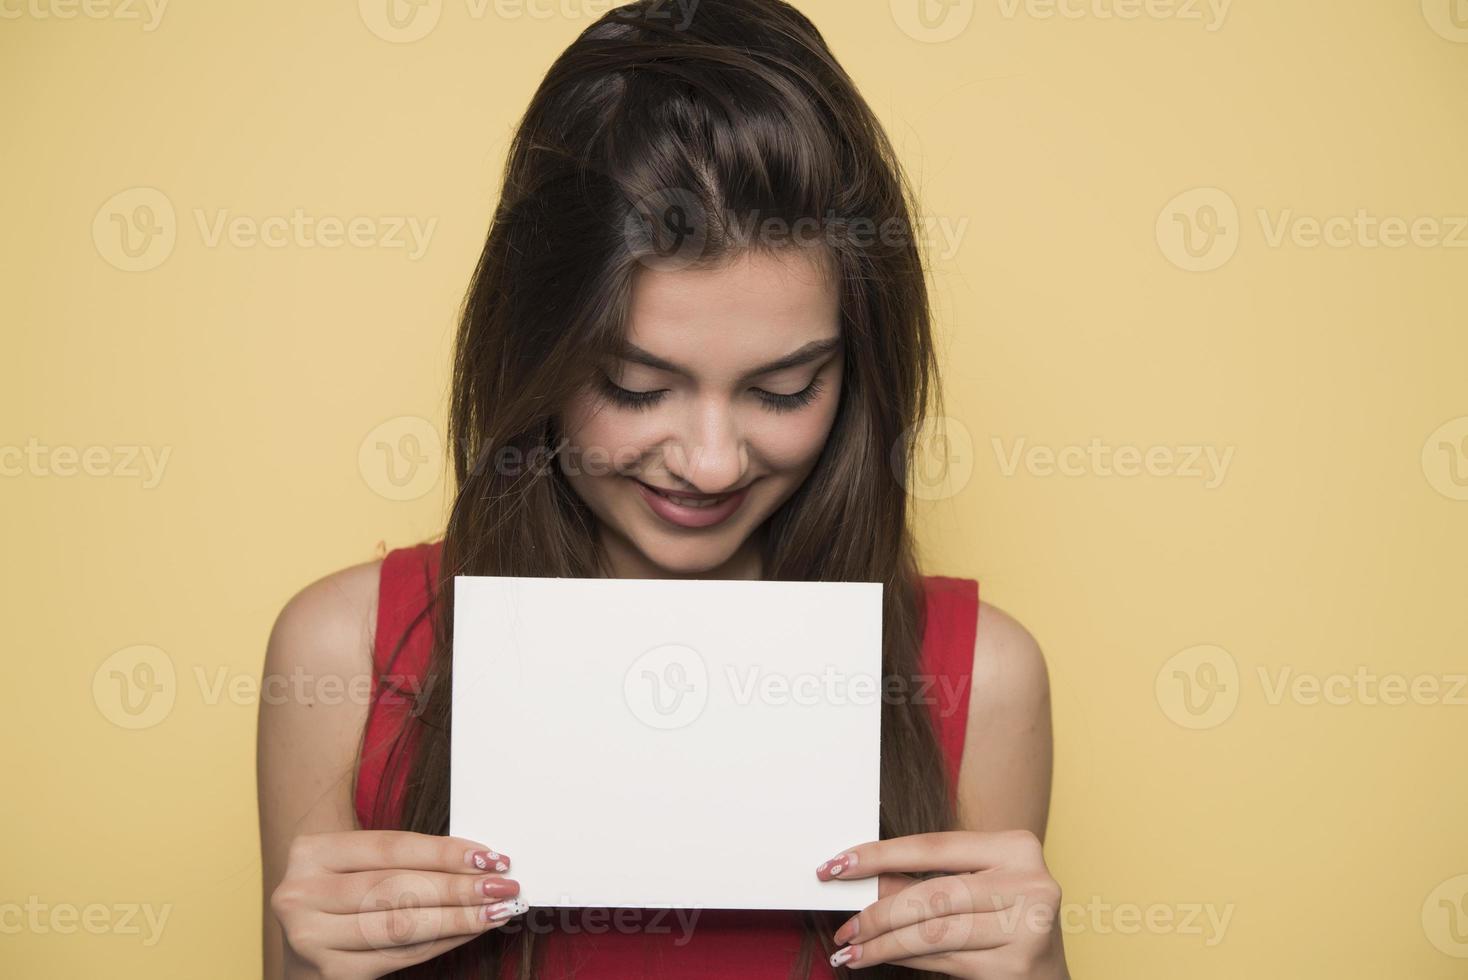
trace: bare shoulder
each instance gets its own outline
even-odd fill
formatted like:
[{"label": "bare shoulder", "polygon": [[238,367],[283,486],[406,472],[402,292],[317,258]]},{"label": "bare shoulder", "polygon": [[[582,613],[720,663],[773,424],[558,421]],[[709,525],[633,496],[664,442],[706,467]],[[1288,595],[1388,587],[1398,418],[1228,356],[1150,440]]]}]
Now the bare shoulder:
[{"label": "bare shoulder", "polygon": [[355,769],[356,747],[366,721],[370,689],[380,560],[347,567],[311,582],[289,599],[278,614],[268,640],[262,677],[257,736],[257,775],[263,816],[266,803],[284,802],[282,809],[297,821],[309,812],[336,822],[351,812],[343,792],[325,793],[327,784],[350,781]]},{"label": "bare shoulder", "polygon": [[292,824],[307,815],[338,822],[351,812],[342,791],[327,793],[325,787],[343,781],[350,783],[355,767],[356,748],[367,717],[381,560],[346,567],[303,586],[280,610],[268,640],[262,679],[257,740],[257,764],[263,814],[266,803],[281,803]]},{"label": "bare shoulder", "polygon": [[1049,677],[1045,657],[1033,634],[1013,616],[988,602],[980,602],[976,633],[968,718],[958,793],[960,824],[968,829],[985,830],[1027,829],[1043,839],[1048,818],[1052,762],[1052,742]]},{"label": "bare shoulder", "polygon": [[1016,717],[1031,714],[1049,699],[1048,669],[1040,646],[1029,630],[1013,616],[990,603],[980,601],[975,642],[970,716],[981,722],[998,712]]},{"label": "bare shoulder", "polygon": [[337,671],[353,669],[370,672],[372,641],[375,626],[381,559],[347,567],[322,577],[303,587],[286,603],[277,617],[267,647],[266,669],[327,668]]}]

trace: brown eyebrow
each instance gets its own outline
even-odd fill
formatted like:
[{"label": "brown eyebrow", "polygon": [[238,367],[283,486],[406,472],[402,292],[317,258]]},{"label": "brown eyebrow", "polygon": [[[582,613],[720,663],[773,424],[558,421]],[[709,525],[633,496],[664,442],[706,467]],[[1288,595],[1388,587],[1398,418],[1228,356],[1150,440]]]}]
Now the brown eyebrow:
[{"label": "brown eyebrow", "polygon": [[[815,361],[839,349],[845,340],[842,335],[809,342],[791,353],[747,373],[745,380]],[[692,374],[680,366],[655,355],[627,341],[622,341],[617,356],[621,359],[690,378]]]}]

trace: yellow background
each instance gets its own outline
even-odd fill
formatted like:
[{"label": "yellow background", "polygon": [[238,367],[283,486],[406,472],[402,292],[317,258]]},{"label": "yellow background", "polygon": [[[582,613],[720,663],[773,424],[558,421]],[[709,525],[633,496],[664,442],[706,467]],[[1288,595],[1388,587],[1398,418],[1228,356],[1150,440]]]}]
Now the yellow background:
[{"label": "yellow background", "polygon": [[[1468,344],[1463,301],[1468,235],[1451,220],[1467,214],[1468,9],[1453,22],[1448,1],[1232,3],[1221,23],[1203,3],[1072,0],[1065,17],[1040,2],[963,2],[924,28],[907,0],[804,0],[808,11],[888,126],[937,225],[963,231],[952,255],[938,242],[931,271],[944,348],[954,493],[920,505],[929,570],[974,577],[1038,636],[1051,666],[1058,756],[1048,858],[1066,893],[1068,954],[1077,978],[1449,977],[1468,974],[1467,692],[1451,689],[1468,665],[1468,486]],[[251,683],[276,611],[306,581],[435,532],[444,509],[439,447],[452,321],[485,232],[511,127],[550,61],[606,4],[445,0],[423,38],[396,38],[371,3],[173,3],[151,30],[114,2],[90,18],[55,0],[14,0],[0,21],[4,385],[0,385],[0,447],[48,447],[0,476],[6,645],[0,971],[13,976],[257,976],[259,912]],[[258,220],[299,210],[313,218],[437,221],[425,255],[374,245],[264,247],[207,238],[220,214]],[[1358,232],[1337,248],[1271,238],[1280,217],[1353,216],[1438,220],[1459,243],[1374,247]],[[145,220],[134,188],[155,188],[174,210],[172,251],[128,272],[115,220]],[[1274,688],[1283,670],[1338,685],[1360,669],[1442,687],[1400,705],[1375,703],[1369,680],[1327,704]],[[139,658],[173,672],[171,708],[134,731],[109,686]],[[1125,477],[1087,462],[1062,474],[1033,455],[1009,466],[1015,446],[1060,452],[1091,444],[1156,452],[1153,471]],[[30,896],[47,909],[101,905],[99,934],[13,926]],[[123,929],[118,908],[169,908],[159,941]],[[1233,455],[1216,487],[1186,466],[1190,445]],[[419,470],[386,471],[381,449],[414,451],[415,422],[430,420]],[[127,463],[132,445],[171,453],[155,487]],[[1191,257],[1167,229],[1217,227]],[[62,447],[94,448],[93,475],[68,471]],[[1181,684],[1221,682],[1206,717]],[[1206,909],[1230,918],[1221,935],[1207,926]]]}]

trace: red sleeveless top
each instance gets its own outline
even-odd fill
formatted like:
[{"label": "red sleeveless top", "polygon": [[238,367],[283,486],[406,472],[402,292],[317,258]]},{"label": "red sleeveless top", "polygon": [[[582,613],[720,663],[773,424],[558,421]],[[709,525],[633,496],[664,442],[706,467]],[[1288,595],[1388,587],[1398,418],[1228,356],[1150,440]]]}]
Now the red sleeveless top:
[{"label": "red sleeveless top", "polygon": [[[529,915],[550,914],[533,923],[538,948],[544,949],[541,971],[543,977],[702,977],[711,978],[786,977],[799,952],[803,932],[800,912],[756,910],[533,909]],[[394,762],[392,784],[384,794],[388,759],[397,735],[410,714],[411,700],[400,692],[416,693],[428,667],[433,627],[428,611],[441,548],[437,541],[389,551],[381,565],[371,701],[358,768],[354,802],[358,824],[362,829],[394,829],[401,801],[404,767]],[[946,767],[950,797],[956,784],[968,712],[972,662],[978,615],[978,585],[975,580],[942,576],[924,576],[926,623],[922,644],[920,674],[934,679],[930,690],[911,692],[930,703]],[[811,977],[832,979],[835,974],[818,947],[812,958]],[[390,659],[398,642],[405,634],[407,639],[395,660]]]}]

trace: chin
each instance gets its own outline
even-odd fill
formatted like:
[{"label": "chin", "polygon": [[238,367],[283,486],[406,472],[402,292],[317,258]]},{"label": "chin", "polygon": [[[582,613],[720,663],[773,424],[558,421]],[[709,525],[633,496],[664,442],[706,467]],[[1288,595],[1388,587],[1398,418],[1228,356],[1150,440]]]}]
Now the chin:
[{"label": "chin", "polygon": [[647,560],[666,572],[679,575],[701,575],[717,569],[729,561],[738,549],[739,541],[716,540],[677,542],[642,541],[634,539],[633,544]]}]

